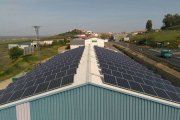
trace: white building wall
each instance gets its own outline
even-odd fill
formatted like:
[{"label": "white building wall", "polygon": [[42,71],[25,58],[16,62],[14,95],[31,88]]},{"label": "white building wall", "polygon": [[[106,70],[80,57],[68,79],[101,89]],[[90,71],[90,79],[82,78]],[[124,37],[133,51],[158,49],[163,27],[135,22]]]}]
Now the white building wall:
[{"label": "white building wall", "polygon": [[17,120],[31,120],[30,117],[30,104],[29,103],[25,103],[23,104],[17,105],[16,108],[16,112]]},{"label": "white building wall", "polygon": [[70,45],[70,49],[74,49],[80,47],[81,46],[85,46],[83,45]]},{"label": "white building wall", "polygon": [[95,45],[100,47],[104,47],[105,40],[97,38],[93,38],[85,40],[85,46],[89,45],[94,46],[95,46]]},{"label": "white building wall", "polygon": [[18,44],[8,44],[8,49],[10,49],[14,47],[18,47]]}]

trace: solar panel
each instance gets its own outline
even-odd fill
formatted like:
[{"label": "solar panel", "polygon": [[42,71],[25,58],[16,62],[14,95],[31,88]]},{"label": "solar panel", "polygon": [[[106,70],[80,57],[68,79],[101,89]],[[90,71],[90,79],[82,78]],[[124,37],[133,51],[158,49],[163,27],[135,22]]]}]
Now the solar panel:
[{"label": "solar panel", "polygon": [[56,74],[51,74],[53,75],[48,75],[45,81],[50,81],[55,79],[56,78]]},{"label": "solar panel", "polygon": [[121,77],[122,79],[122,74],[120,72],[116,71],[112,71],[112,75],[117,77]]},{"label": "solar panel", "polygon": [[57,73],[56,78],[60,78],[66,75],[66,71],[61,72]]},{"label": "solar panel", "polygon": [[5,94],[1,97],[0,104],[7,102],[12,95],[14,93],[12,92]]},{"label": "solar panel", "polygon": [[144,83],[142,79],[142,78],[134,76],[133,75],[133,80],[136,82],[140,83]]},{"label": "solar panel", "polygon": [[38,86],[33,86],[26,88],[26,89],[23,94],[22,97],[25,97],[33,95],[33,94],[35,91],[37,87]]},{"label": "solar panel", "polygon": [[122,73],[122,75],[124,79],[133,81],[133,80],[132,76],[128,74]]},{"label": "solar panel", "polygon": [[141,84],[142,87],[145,93],[150,94],[156,96],[157,96],[157,95],[154,90],[153,87],[152,87],[148,85]]},{"label": "solar panel", "polygon": [[51,81],[49,85],[48,90],[53,89],[54,89],[60,86],[61,84],[62,79],[60,78],[57,79],[52,81]]},{"label": "solar panel", "polygon": [[104,83],[111,85],[113,85],[127,89],[143,93],[144,94],[149,95],[160,98],[176,102],[179,102],[180,96],[180,88],[172,86],[170,81],[163,79],[160,75],[155,73],[151,70],[148,69],[134,60],[122,53],[112,52],[114,51],[95,46],[95,51],[98,61],[99,65],[100,63],[100,68],[104,77],[103,79]]},{"label": "solar panel", "polygon": [[130,88],[130,86],[127,80],[126,80],[122,78],[117,78],[117,82],[118,86],[120,86],[126,88]]},{"label": "solar panel", "polygon": [[107,74],[104,74],[104,82],[114,85],[118,85],[117,84],[115,77]]},{"label": "solar panel", "polygon": [[171,85],[164,85],[166,89],[167,90],[171,92],[176,92],[175,87],[174,87]]},{"label": "solar panel", "polygon": [[110,74],[111,76],[111,70],[110,69],[102,68],[101,70],[103,74]]},{"label": "solar panel", "polygon": [[154,89],[158,96],[162,98],[168,99],[172,100],[170,98],[164,90],[157,88],[154,87]]},{"label": "solar panel", "polygon": [[67,70],[67,75],[77,74],[76,73],[76,68],[72,68],[72,69]]},{"label": "solar panel", "polygon": [[11,97],[9,101],[14,101],[21,98],[22,94],[24,93],[24,89],[21,90],[17,91],[11,96]]},{"label": "solar panel", "polygon": [[15,88],[14,91],[17,91],[23,89],[25,85],[23,82],[22,84],[18,84]]},{"label": "solar panel", "polygon": [[74,75],[71,75],[63,77],[61,84],[61,86],[67,85],[73,83],[74,77]]},{"label": "solar panel", "polygon": [[135,91],[143,92],[143,90],[140,84],[136,82],[130,81],[129,82],[130,86],[132,90],[137,90]]},{"label": "solar panel", "polygon": [[171,99],[175,101],[180,102],[180,98],[176,95],[178,94],[172,92],[166,91],[166,92],[170,97]]},{"label": "solar panel", "polygon": [[49,82],[45,82],[40,84],[39,84],[35,92],[35,93],[39,93],[43,92],[47,90],[49,85]]},{"label": "solar panel", "polygon": [[80,47],[75,49],[67,51],[61,54],[59,54],[53,57],[53,58],[42,64],[26,74],[22,77],[18,78],[16,82],[9,85],[8,86],[5,90],[1,91],[0,92],[0,104],[4,104],[9,102],[14,101],[38,94],[61,87],[71,84],[74,80],[74,76],[78,67],[81,58],[84,50],[84,47]]}]

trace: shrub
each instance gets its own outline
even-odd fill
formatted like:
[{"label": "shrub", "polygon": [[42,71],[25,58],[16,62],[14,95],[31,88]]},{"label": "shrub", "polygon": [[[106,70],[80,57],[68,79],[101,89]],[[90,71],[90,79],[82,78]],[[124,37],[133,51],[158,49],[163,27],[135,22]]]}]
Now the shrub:
[{"label": "shrub", "polygon": [[9,50],[9,54],[11,59],[16,59],[20,57],[22,54],[23,56],[23,51],[24,53],[23,49],[22,49],[18,47],[14,47]]}]

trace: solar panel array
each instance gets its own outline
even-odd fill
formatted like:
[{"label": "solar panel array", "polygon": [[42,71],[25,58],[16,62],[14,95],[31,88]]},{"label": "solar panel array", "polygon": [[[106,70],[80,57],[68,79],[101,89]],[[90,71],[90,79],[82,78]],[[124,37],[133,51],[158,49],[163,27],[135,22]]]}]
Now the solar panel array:
[{"label": "solar panel array", "polygon": [[74,76],[78,67],[78,65],[82,56],[83,50],[84,52],[84,47],[80,47],[75,49],[59,54],[36,68],[22,77],[18,78],[16,82],[14,83],[9,84],[7,88],[3,90],[0,91],[0,104],[4,104],[31,96],[38,94],[55,89],[72,84],[74,80]]},{"label": "solar panel array", "polygon": [[138,92],[149,95],[150,96],[156,97],[175,102],[179,103],[180,101],[180,88],[178,87],[173,86],[168,80],[163,79],[160,75],[156,74],[151,70],[148,69],[144,66],[140,64],[124,54],[115,52],[107,49],[102,48],[95,46],[95,50],[98,60],[99,66],[104,77],[103,80],[104,83],[119,87],[130,90]]}]

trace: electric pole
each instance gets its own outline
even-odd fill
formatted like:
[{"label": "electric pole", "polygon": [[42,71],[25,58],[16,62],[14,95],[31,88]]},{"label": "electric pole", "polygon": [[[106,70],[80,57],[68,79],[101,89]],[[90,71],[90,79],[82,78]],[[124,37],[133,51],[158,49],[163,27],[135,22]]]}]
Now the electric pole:
[{"label": "electric pole", "polygon": [[41,63],[41,59],[40,50],[40,43],[39,30],[41,26],[33,26],[35,30],[36,34],[36,38],[38,50],[39,63]]}]

